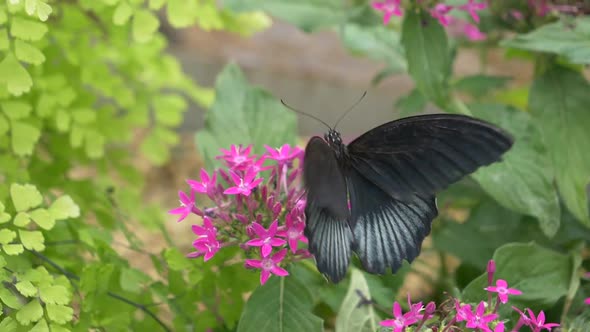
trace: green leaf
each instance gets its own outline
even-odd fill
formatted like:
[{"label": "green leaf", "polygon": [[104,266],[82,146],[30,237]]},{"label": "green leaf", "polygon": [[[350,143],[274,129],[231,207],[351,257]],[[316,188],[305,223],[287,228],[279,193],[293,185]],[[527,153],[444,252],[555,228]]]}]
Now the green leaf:
[{"label": "green leaf", "polygon": [[[529,306],[540,307],[547,307],[552,305],[567,293],[571,274],[571,259],[567,256],[531,243],[529,244],[507,244],[497,249],[493,257],[496,263],[496,270],[495,279],[505,279],[511,287],[522,291],[523,295],[510,297],[510,304],[521,308]],[[468,285],[463,292],[463,301],[477,303],[486,297],[487,273],[484,273]],[[510,310],[510,306],[505,307]]]},{"label": "green leaf", "polygon": [[0,244],[4,245],[9,243],[11,242],[15,239],[17,234],[13,231],[8,229],[0,229]]},{"label": "green leaf", "polygon": [[15,284],[16,289],[24,296],[27,297],[32,297],[37,295],[37,289],[30,281],[26,280],[19,282]]},{"label": "green leaf", "polygon": [[428,13],[422,12],[408,11],[404,17],[402,28],[402,37],[401,42],[404,47],[408,66],[408,70],[416,85],[423,95],[434,102],[441,107],[447,104],[448,94],[448,79],[451,69],[451,61],[446,32],[436,19],[432,18]]},{"label": "green leaf", "polygon": [[73,309],[67,306],[55,304],[50,304],[46,304],[47,314],[50,320],[59,324],[65,324],[73,319]]},{"label": "green leaf", "polygon": [[273,332],[277,331],[290,332],[297,332],[304,331],[308,332],[323,331],[323,321],[312,313],[313,305],[313,300],[312,295],[308,289],[294,278],[288,278],[272,276],[267,283],[258,287],[251,296],[247,302],[238,324],[237,332]]},{"label": "green leaf", "polygon": [[28,117],[31,113],[32,107],[29,103],[22,101],[9,100],[7,101],[3,101],[0,105],[4,113],[8,118],[12,120],[16,120]]},{"label": "green leaf", "polygon": [[20,64],[12,53],[8,53],[0,64],[0,83],[5,84],[9,92],[13,95],[18,96],[29,91],[33,84],[31,77],[24,67]]},{"label": "green leaf", "polygon": [[2,248],[7,255],[12,255],[10,256],[17,255],[18,255],[24,252],[24,248],[22,244],[6,244],[2,246]]},{"label": "green leaf", "polygon": [[140,293],[143,288],[142,286],[146,283],[150,281],[150,278],[144,273],[136,269],[130,268],[125,268],[121,270],[120,282],[121,288],[126,291],[134,293]]},{"label": "green leaf", "polygon": [[164,253],[164,257],[169,268],[176,271],[183,271],[189,269],[193,267],[193,263],[187,258],[176,248],[167,248]]},{"label": "green leaf", "polygon": [[10,332],[14,332],[17,331],[17,322],[10,317],[8,316],[6,316],[0,323],[0,331]]},{"label": "green leaf", "polygon": [[586,187],[590,181],[590,156],[587,152],[587,148],[590,144],[590,114],[587,109],[590,104],[590,85],[581,74],[572,71],[568,69],[555,67],[551,69],[535,80],[530,92],[529,101],[532,116],[541,130],[542,135],[552,161],[560,194],[569,210],[581,221],[590,227],[590,218],[588,208],[588,196]]},{"label": "green leaf", "polygon": [[81,108],[73,110],[71,114],[73,121],[79,124],[89,124],[95,122],[97,116],[96,111],[93,110],[88,108]]},{"label": "green leaf", "polygon": [[241,144],[245,145],[253,144],[255,153],[260,153],[264,151],[264,143],[275,148],[287,143],[294,145],[297,136],[296,125],[297,121],[295,114],[285,109],[277,100],[261,89],[250,87],[246,81],[243,74],[237,66],[232,64],[225,67],[218,77],[216,84],[216,99],[210,111],[206,113],[206,122],[205,129],[198,132],[196,138],[198,148],[203,154],[207,167],[211,168],[220,163],[215,158],[219,153],[220,148],[228,148],[233,144]]},{"label": "green leaf", "polygon": [[38,18],[42,21],[44,22],[48,19],[52,12],[52,7],[44,2],[40,1],[38,1],[37,6],[37,10],[36,10]]},{"label": "green leaf", "polygon": [[67,288],[63,286],[59,285],[52,285],[48,286],[44,286],[39,288],[40,297],[43,302],[49,304],[53,304],[64,305],[69,303],[70,299],[70,294]]},{"label": "green leaf", "polygon": [[12,121],[12,149],[16,155],[21,156],[31,155],[36,144],[40,137],[41,133],[39,129],[27,123],[16,121]]},{"label": "green leaf", "polygon": [[31,220],[29,214],[25,212],[19,212],[15,217],[13,223],[15,226],[23,228],[27,226],[30,222]]},{"label": "green leaf", "polygon": [[503,161],[478,170],[473,176],[488,193],[502,205],[512,210],[538,218],[541,228],[547,236],[552,236],[558,231],[560,220],[560,212],[559,199],[553,183],[553,170],[550,159],[542,142],[541,136],[536,127],[532,125],[529,114],[503,105],[479,104],[469,106],[476,116],[493,123],[505,129],[513,135],[515,142],[513,146],[503,157]]},{"label": "green leaf", "polygon": [[169,95],[162,95],[157,99],[153,101],[153,105],[155,118],[158,123],[168,126],[177,126],[182,122],[183,118],[182,116],[187,106],[186,101],[181,96],[177,95],[167,94]]},{"label": "green leaf", "polygon": [[0,28],[0,51],[8,50],[10,45],[10,43],[8,37],[8,31],[4,28]]},{"label": "green leaf", "polygon": [[371,297],[368,284],[362,273],[356,269],[352,269],[351,279],[347,293],[343,301],[337,316],[335,324],[335,332],[363,332],[361,331],[373,332],[378,329],[380,318],[374,311],[371,304],[362,302],[372,298]]},{"label": "green leaf", "polygon": [[43,310],[40,303],[38,299],[35,298],[25,305],[16,313],[16,317],[17,321],[23,325],[27,325],[31,323],[35,322],[41,319],[43,315]]},{"label": "green leaf", "polygon": [[25,0],[25,10],[27,14],[31,16],[31,15],[35,14],[38,0]]},{"label": "green leaf", "polygon": [[127,1],[123,1],[121,2],[120,2],[115,11],[113,15],[113,22],[114,24],[119,26],[124,25],[128,22],[133,13],[133,9],[129,4]]},{"label": "green leaf", "polygon": [[552,53],[563,56],[569,61],[576,64],[590,64],[590,33],[590,17],[581,16],[572,20],[564,21],[557,21],[553,23],[543,25],[536,29],[526,34],[521,34],[510,40],[506,40],[501,43],[501,46],[540,52]]},{"label": "green leaf", "polygon": [[329,27],[335,25],[345,22],[347,14],[346,8],[340,0],[302,0],[298,1],[282,0],[229,0],[224,2],[224,6],[230,10],[239,12],[262,11],[293,24],[303,30],[309,32],[325,27]]},{"label": "green leaf", "polygon": [[169,156],[169,145],[162,141],[155,131],[153,129],[148,135],[141,144],[140,149],[143,154],[152,162],[155,164],[160,165],[164,163],[168,160]]},{"label": "green leaf", "polygon": [[159,26],[159,22],[157,18],[151,11],[143,9],[136,12],[134,16],[132,29],[133,31],[133,36],[134,40],[141,43],[146,42],[152,39],[153,35],[157,30]]},{"label": "green leaf", "polygon": [[[168,0],[150,0],[149,3],[149,8],[153,10],[157,10],[161,8],[167,1]],[[169,0],[168,1],[169,3]]]},{"label": "green leaf", "polygon": [[[48,332],[50,331],[48,326],[46,320],[42,319],[43,320],[39,320],[35,326],[28,331],[30,332]],[[52,332],[54,332],[53,329]]]},{"label": "green leaf", "polygon": [[342,40],[344,44],[349,50],[355,54],[367,55],[369,58],[381,61],[385,61],[388,66],[390,75],[396,73],[407,71],[407,66],[403,48],[400,43],[400,39],[399,35],[396,31],[389,29],[382,25],[372,26],[363,26],[358,24],[350,23],[345,25],[342,34]]},{"label": "green leaf", "polygon": [[43,234],[39,231],[32,231],[18,230],[20,240],[22,244],[25,248],[29,250],[42,251],[45,247],[44,242],[44,238]]},{"label": "green leaf", "polygon": [[472,75],[463,77],[454,83],[454,88],[459,91],[465,92],[476,98],[480,98],[485,96],[494,90],[499,89],[505,87],[507,82],[512,78],[507,76],[494,76],[481,74]]},{"label": "green leaf", "polygon": [[5,207],[3,203],[1,201],[0,203],[0,224],[6,223],[10,221],[11,219],[11,215],[5,212]]},{"label": "green leaf", "polygon": [[0,114],[0,136],[2,136],[6,134],[9,130],[10,127],[9,126],[8,122],[5,117]]},{"label": "green leaf", "polygon": [[43,53],[39,49],[32,45],[23,41],[16,39],[14,42],[15,54],[17,59],[24,62],[36,65],[39,65],[45,62],[45,57]]},{"label": "green leaf", "polygon": [[52,203],[49,209],[49,213],[52,215],[55,220],[62,220],[70,218],[76,218],[80,216],[80,208],[73,200],[69,195],[65,195],[60,197]]},{"label": "green leaf", "polygon": [[42,197],[40,193],[34,185],[28,184],[23,185],[17,184],[12,184],[10,188],[10,192],[13,203],[15,208],[17,212],[25,211],[38,206],[42,203]]},{"label": "green leaf", "polygon": [[197,18],[197,12],[199,9],[198,2],[195,0],[168,0],[167,5],[167,16],[171,26],[177,28],[187,27],[193,25]]},{"label": "green leaf", "polygon": [[0,300],[8,307],[14,309],[19,309],[23,306],[18,297],[14,294],[7,288],[6,287],[2,287],[1,289],[0,287]]},{"label": "green leaf", "polygon": [[105,137],[100,133],[98,131],[89,129],[85,133],[85,151],[87,156],[92,159],[96,159],[101,158],[104,154]]},{"label": "green leaf", "polygon": [[11,21],[11,35],[17,38],[24,40],[31,41],[35,41],[40,40],[44,36],[48,29],[46,24],[30,20],[15,16]]},{"label": "green leaf", "polygon": [[70,127],[71,118],[70,114],[66,111],[62,109],[60,109],[56,111],[55,120],[56,126],[59,131],[63,133],[68,131]]},{"label": "green leaf", "polygon": [[400,97],[396,102],[395,106],[399,111],[400,117],[404,117],[412,115],[422,112],[427,107],[428,101],[424,96],[418,89],[414,88],[408,95]]},{"label": "green leaf", "polygon": [[29,213],[31,218],[38,225],[42,228],[46,230],[52,229],[55,225],[55,220],[48,210],[44,209],[36,209]]}]

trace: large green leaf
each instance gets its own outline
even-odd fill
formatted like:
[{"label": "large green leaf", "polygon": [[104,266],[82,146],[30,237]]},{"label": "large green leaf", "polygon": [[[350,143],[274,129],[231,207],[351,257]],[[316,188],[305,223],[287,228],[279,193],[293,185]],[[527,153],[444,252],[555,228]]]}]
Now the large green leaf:
[{"label": "large green leaf", "polygon": [[507,40],[501,43],[502,46],[541,52],[553,53],[566,57],[570,62],[578,64],[590,64],[590,17],[580,17],[570,22],[558,21],[550,24],[544,25],[537,29],[526,34],[521,34],[510,40]]},{"label": "large green leaf", "polygon": [[407,66],[403,48],[400,43],[400,38],[398,33],[394,30],[388,29],[383,25],[371,26],[367,26],[351,23],[345,25],[342,31],[341,36],[343,43],[349,50],[355,54],[359,54],[366,55],[372,59],[383,61],[387,64],[389,70],[388,73],[391,74],[405,71]]},{"label": "large green leaf", "polygon": [[438,22],[427,13],[423,12],[408,11],[405,16],[402,27],[402,37],[401,41],[404,46],[409,73],[414,80],[417,87],[425,96],[433,101],[438,105],[442,107],[447,104],[448,92],[448,79],[451,69],[451,61],[446,32]]},{"label": "large green leaf", "polygon": [[370,303],[362,303],[362,301],[371,298],[368,284],[362,272],[356,269],[352,269],[352,273],[351,280],[348,291],[344,299],[336,320],[335,327],[335,332],[360,332],[364,331],[371,332],[376,331],[380,320],[379,316],[375,313]]},{"label": "large green leaf", "polygon": [[218,76],[216,84],[216,99],[211,110],[207,112],[205,129],[198,132],[196,136],[197,146],[204,156],[207,166],[211,167],[218,164],[214,157],[220,154],[220,148],[228,148],[233,144],[254,145],[254,151],[259,153],[264,151],[264,144],[277,147],[287,143],[294,144],[296,136],[296,116],[279,103],[276,99],[266,92],[258,88],[251,87],[247,82],[243,74],[237,66],[232,64],[227,66]]},{"label": "large green leaf", "polygon": [[323,321],[312,313],[313,305],[312,295],[308,288],[292,277],[272,277],[267,283],[258,287],[248,301],[243,312],[238,325],[238,332],[299,332],[304,331],[308,332],[323,331]]},{"label": "large green leaf", "polygon": [[302,0],[298,1],[284,0],[228,0],[224,2],[224,6],[229,9],[235,11],[249,11],[262,10],[273,16],[275,16],[291,23],[305,31],[311,31],[316,30],[322,27],[327,27],[345,22],[346,14],[344,3],[339,0]]},{"label": "large green leaf", "polygon": [[566,205],[578,219],[590,227],[590,220],[588,208],[587,186],[590,181],[590,155],[587,150],[590,145],[590,113],[588,109],[590,102],[590,85],[580,74],[565,68],[556,67],[549,70],[543,75],[535,80],[529,96],[529,105],[534,119],[540,128],[551,157],[560,193]]},{"label": "large green leaf", "polygon": [[[569,256],[541,247],[533,243],[527,244],[508,244],[501,247],[496,251],[493,257],[497,267],[495,278],[506,280],[511,287],[522,291],[523,295],[510,297],[510,303],[522,307],[528,306],[539,307],[550,306],[567,293],[572,271],[572,261]],[[478,302],[486,298],[487,274],[484,273],[468,285],[463,293],[463,300],[467,302]]]},{"label": "large green leaf", "polygon": [[553,182],[553,171],[550,159],[541,141],[540,134],[532,124],[528,114],[503,105],[481,104],[469,105],[476,116],[493,123],[505,129],[513,135],[515,142],[513,146],[503,157],[502,161],[480,169],[473,176],[489,194],[501,204],[509,209],[538,218],[542,230],[549,236],[555,235],[559,227],[560,210],[559,201]]}]

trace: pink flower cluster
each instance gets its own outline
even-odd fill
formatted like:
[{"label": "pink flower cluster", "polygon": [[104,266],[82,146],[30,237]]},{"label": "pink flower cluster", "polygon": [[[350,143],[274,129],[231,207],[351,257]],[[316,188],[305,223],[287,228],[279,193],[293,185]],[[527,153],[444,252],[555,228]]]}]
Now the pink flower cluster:
[{"label": "pink flower cluster", "polygon": [[[462,30],[462,32],[469,40],[476,41],[485,39],[486,35],[479,30],[477,26],[466,21],[458,19],[450,15],[451,11],[456,10],[467,11],[475,23],[480,23],[478,12],[488,7],[485,2],[479,2],[475,0],[468,0],[465,4],[458,6],[449,5],[442,2],[437,3],[433,7],[428,9],[428,11],[432,17],[438,20],[441,25],[447,27],[452,24],[454,28]],[[403,16],[402,0],[385,0],[372,2],[372,7],[377,10],[383,12],[383,23],[387,25],[393,16]]]},{"label": "pink flower cluster", "polygon": [[[281,265],[291,261],[311,257],[307,250],[299,247],[301,242],[308,243],[303,233],[305,222],[304,210],[305,202],[300,183],[303,150],[286,144],[277,149],[265,145],[267,152],[259,156],[252,154],[252,145],[245,147],[232,145],[229,150],[222,149],[222,154],[216,158],[222,160],[226,166],[209,173],[202,168],[199,180],[187,179],[191,194],[179,191],[180,207],[170,210],[170,214],[178,215],[178,223],[192,214],[202,217],[203,221],[201,225],[193,225],[192,230],[196,237],[192,245],[197,250],[187,257],[204,257],[205,262],[209,260],[224,246],[239,245],[246,254],[245,268],[261,270],[260,283],[264,285],[271,275],[285,276],[289,274]],[[210,208],[198,208],[195,201],[197,192],[213,203]]]},{"label": "pink flower cluster", "polygon": [[[481,301],[476,305],[461,303],[459,299],[452,298],[453,310],[440,310],[435,314],[436,305],[433,301],[424,307],[421,301],[413,305],[408,294],[408,304],[409,312],[402,313],[401,305],[396,301],[393,305],[393,313],[394,319],[388,319],[380,322],[380,326],[391,327],[393,332],[404,332],[407,328],[417,324],[409,330],[414,331],[421,331],[422,326],[426,326],[435,331],[449,332],[466,329],[483,332],[506,332],[506,320],[502,320],[498,312],[499,306],[508,302],[509,296],[517,296],[523,294],[520,290],[508,287],[508,283],[504,279],[499,279],[494,283],[494,276],[496,268],[494,260],[490,260],[487,267],[488,279],[488,287],[484,288],[488,293],[488,301]],[[545,322],[545,315],[542,310],[537,316],[532,310],[527,308],[524,312],[515,307],[511,307],[521,315],[511,332],[520,331],[521,327],[527,326],[534,332],[549,331],[560,324]],[[492,297],[494,293],[498,296],[495,302]],[[437,319],[432,319],[437,315],[442,316]]]}]

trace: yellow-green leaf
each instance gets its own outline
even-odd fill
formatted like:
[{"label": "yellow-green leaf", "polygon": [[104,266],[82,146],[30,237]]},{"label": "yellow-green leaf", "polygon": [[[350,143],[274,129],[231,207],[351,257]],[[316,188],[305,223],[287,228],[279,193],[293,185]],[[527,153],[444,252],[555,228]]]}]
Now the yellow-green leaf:
[{"label": "yellow-green leaf", "polygon": [[117,7],[113,15],[113,23],[116,25],[122,25],[126,24],[129,20],[133,13],[133,9],[129,4],[127,1],[122,1]]},{"label": "yellow-green leaf", "polygon": [[37,295],[37,289],[30,281],[26,280],[18,282],[15,285],[16,288],[23,296],[28,297],[32,297]]},{"label": "yellow-green leaf", "polygon": [[[29,332],[49,332],[49,328],[47,324],[46,320],[43,319],[38,321]],[[53,329],[51,332],[55,332]]]},{"label": "yellow-green leaf", "polygon": [[15,208],[17,212],[24,211],[39,206],[42,202],[42,197],[40,193],[34,185],[28,184],[23,185],[19,184],[12,184],[10,188],[11,197]]},{"label": "yellow-green leaf", "polygon": [[69,195],[65,195],[60,197],[52,203],[49,209],[49,213],[53,216],[53,218],[57,220],[61,220],[69,218],[76,218],[80,216],[80,210],[78,206],[72,199]]},{"label": "yellow-green leaf", "polygon": [[45,57],[43,53],[37,48],[26,42],[17,39],[14,41],[15,53],[18,60],[28,63],[36,65],[40,65],[45,61]]},{"label": "yellow-green leaf", "polygon": [[32,106],[28,103],[24,101],[16,100],[6,100],[8,101],[3,101],[0,105],[5,115],[10,119],[15,120],[24,118],[29,116],[32,110]]},{"label": "yellow-green leaf", "polygon": [[52,229],[53,228],[55,224],[55,220],[53,216],[48,210],[41,208],[31,211],[30,216],[33,221],[42,228],[46,230]]},{"label": "yellow-green leaf", "polygon": [[24,122],[16,121],[12,121],[12,148],[14,153],[19,156],[24,156],[31,155],[37,142],[39,138],[41,133],[39,129],[32,125]]},{"label": "yellow-green leaf", "polygon": [[133,24],[133,34],[134,40],[141,43],[149,41],[157,30],[159,26],[159,22],[157,18],[151,11],[147,10],[140,10],[134,15]]},{"label": "yellow-green leaf", "polygon": [[7,245],[3,245],[2,248],[6,254],[11,256],[18,255],[24,252],[24,248],[22,244],[5,244]]},{"label": "yellow-green leaf", "polygon": [[63,286],[59,285],[52,285],[50,286],[40,287],[39,291],[41,300],[46,303],[51,304],[57,304],[64,305],[69,303],[70,299],[70,294],[67,288]]},{"label": "yellow-green leaf", "polygon": [[0,245],[4,245],[9,243],[13,241],[16,237],[16,233],[14,231],[7,229],[0,229]]},{"label": "yellow-green leaf", "polygon": [[30,218],[27,212],[19,212],[15,217],[13,223],[15,226],[23,228],[29,224],[30,222]]},{"label": "yellow-green leaf", "polygon": [[39,1],[37,5],[37,15],[40,20],[44,22],[48,19],[52,12],[52,7],[46,3],[44,2]]},{"label": "yellow-green leaf", "polygon": [[45,247],[44,242],[44,238],[43,234],[39,231],[31,231],[19,230],[18,232],[22,244],[25,248],[29,250],[42,251]]},{"label": "yellow-green leaf", "polygon": [[4,287],[3,287],[1,288],[0,289],[0,300],[8,307],[14,309],[18,309],[22,307],[22,303],[19,300],[16,295],[11,292],[8,288]]},{"label": "yellow-green leaf", "polygon": [[62,305],[50,304],[46,304],[46,308],[49,319],[54,322],[61,324],[65,324],[73,319],[73,309],[70,307]]},{"label": "yellow-green leaf", "polygon": [[5,28],[0,28],[0,51],[3,51],[9,49],[9,45],[8,32]]},{"label": "yellow-green leaf", "polygon": [[6,316],[0,323],[0,331],[11,332],[15,332],[17,329],[17,322],[10,317],[11,316]]},{"label": "yellow-green leaf", "polygon": [[17,312],[16,317],[17,321],[23,325],[27,325],[33,322],[35,322],[41,319],[43,315],[43,310],[40,303],[38,299],[35,298],[28,303],[24,306]]},{"label": "yellow-green leaf", "polygon": [[15,57],[12,53],[8,53],[0,64],[0,83],[5,84],[9,93],[13,95],[18,96],[29,91],[33,84],[31,76]]},{"label": "yellow-green leaf", "polygon": [[30,41],[36,41],[41,39],[45,35],[48,29],[45,23],[37,22],[16,16],[11,19],[11,35],[17,38]]},{"label": "yellow-green leaf", "polygon": [[105,140],[104,136],[95,130],[87,130],[85,134],[86,134],[85,141],[85,150],[88,157],[92,159],[96,159],[101,158],[104,154],[104,148]]}]

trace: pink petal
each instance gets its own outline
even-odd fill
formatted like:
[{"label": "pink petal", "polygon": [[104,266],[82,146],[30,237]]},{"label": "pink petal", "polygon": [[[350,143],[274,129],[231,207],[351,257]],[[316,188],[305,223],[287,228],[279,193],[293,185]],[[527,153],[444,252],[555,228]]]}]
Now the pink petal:
[{"label": "pink petal", "polygon": [[287,253],[287,249],[283,249],[277,252],[277,253],[273,255],[272,260],[275,264],[277,264],[283,260]]},{"label": "pink petal", "polygon": [[515,295],[522,295],[522,291],[521,291],[517,289],[510,288],[506,291],[508,291],[508,294]]},{"label": "pink petal", "polygon": [[237,185],[239,185],[241,181],[241,177],[239,175],[232,171],[230,171],[230,175],[232,178],[233,182]]},{"label": "pink petal", "polygon": [[286,244],[286,241],[283,239],[276,238],[272,238],[270,242],[271,246],[282,246]]},{"label": "pink petal", "polygon": [[211,218],[207,216],[205,216],[203,221],[203,225],[207,228],[213,228],[213,226]]},{"label": "pink petal", "polygon": [[191,228],[194,234],[198,235],[202,235],[206,234],[206,229],[198,225],[192,225]]},{"label": "pink petal", "polygon": [[584,301],[585,304],[590,305],[590,296],[588,299],[587,297]]},{"label": "pink petal", "polygon": [[262,270],[261,273],[260,277],[260,281],[261,285],[264,285],[269,278],[270,276],[270,271],[264,270]]},{"label": "pink petal", "polygon": [[168,211],[169,214],[182,214],[186,213],[187,208],[185,206],[182,206],[175,208]]},{"label": "pink petal", "polygon": [[295,253],[297,250],[298,244],[298,240],[296,239],[289,239],[288,243],[292,253]]},{"label": "pink petal", "polygon": [[249,246],[263,246],[264,244],[264,240],[262,239],[254,239],[246,242],[245,244]]},{"label": "pink petal", "polygon": [[205,169],[201,169],[200,173],[201,179],[201,181],[205,183],[210,181],[210,178],[208,174]]},{"label": "pink petal", "polygon": [[268,235],[270,236],[274,236],[276,234],[278,226],[278,221],[276,220],[270,224],[268,231]]},{"label": "pink petal", "polygon": [[388,24],[391,18],[393,13],[388,11],[384,13],[383,20],[383,24],[386,25]]},{"label": "pink petal", "polygon": [[500,293],[499,292],[498,297],[500,300],[500,302],[504,304],[507,303],[508,299],[508,296],[506,294],[502,294]]},{"label": "pink petal", "polygon": [[393,307],[393,313],[394,317],[398,318],[402,317],[402,312],[400,304],[398,302],[394,302]]},{"label": "pink petal", "polygon": [[269,255],[272,251],[272,246],[269,244],[263,244],[261,248],[262,257],[268,257]]},{"label": "pink petal", "polygon": [[274,266],[271,270],[272,273],[279,276],[286,276],[290,274],[284,269],[278,266]]},{"label": "pink petal", "polygon": [[186,255],[187,258],[195,258],[199,257],[203,255],[203,252],[198,251],[196,252],[192,252]]},{"label": "pink petal", "polygon": [[490,292],[498,292],[497,287],[495,286],[490,286],[483,289],[487,291]]},{"label": "pink petal", "polygon": [[263,180],[263,178],[259,178],[255,180],[249,185],[250,188],[254,188],[258,186]]},{"label": "pink petal", "polygon": [[181,191],[178,192],[179,198],[180,200],[183,204],[188,205],[192,202],[188,195]]},{"label": "pink petal", "polygon": [[263,238],[267,237],[267,232],[265,228],[263,226],[256,222],[255,222],[253,223],[252,223],[251,227],[254,231],[258,237]]},{"label": "pink petal", "polygon": [[502,279],[498,279],[496,282],[496,285],[497,287],[508,288],[508,285],[506,281]]},{"label": "pink petal", "polygon": [[214,251],[210,251],[205,254],[204,259],[205,262],[212,258],[215,254],[215,252]]},{"label": "pink petal", "polygon": [[226,194],[240,194],[242,191],[242,189],[238,187],[232,187],[225,189],[223,193]]},{"label": "pink petal", "polygon": [[262,262],[261,260],[247,259],[246,258],[245,262],[248,266],[256,268],[262,268]]},{"label": "pink petal", "polygon": [[387,320],[385,320],[380,322],[379,324],[382,326],[387,327],[392,327],[396,325],[395,320],[391,319]]}]

